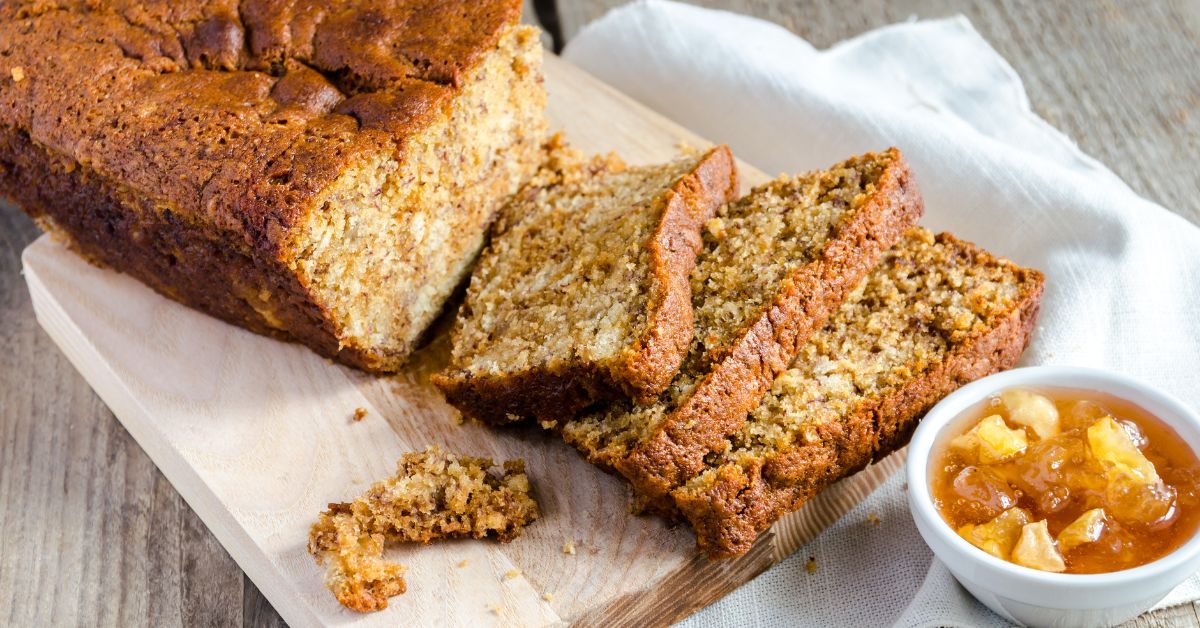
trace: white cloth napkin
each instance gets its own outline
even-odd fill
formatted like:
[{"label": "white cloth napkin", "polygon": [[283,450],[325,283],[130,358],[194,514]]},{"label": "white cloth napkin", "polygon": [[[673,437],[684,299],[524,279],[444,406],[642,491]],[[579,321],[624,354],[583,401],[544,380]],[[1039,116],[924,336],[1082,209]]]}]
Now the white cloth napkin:
[{"label": "white cloth napkin", "polygon": [[[1040,321],[1023,362],[1101,366],[1130,373],[1161,386],[1195,407],[1200,401],[1200,229],[1139,196],[1100,163],[1082,153],[1070,140],[1032,113],[1019,76],[962,17],[901,24],[873,31],[821,52],[781,27],[753,18],[658,0],[649,0],[621,7],[586,28],[567,46],[565,57],[644,103],[711,140],[728,143],[739,157],[770,173],[819,168],[861,151],[896,145],[908,156],[926,200],[925,227],[951,232],[1047,273],[1047,284]],[[902,478],[896,476],[808,547],[686,622],[690,625],[822,625],[1004,625],[960,587],[921,541],[905,505]],[[1163,602],[1164,606],[1200,598],[1200,577],[1194,577]],[[816,573],[804,569],[809,556],[816,559]],[[871,512],[881,519],[879,526],[864,523]]]}]

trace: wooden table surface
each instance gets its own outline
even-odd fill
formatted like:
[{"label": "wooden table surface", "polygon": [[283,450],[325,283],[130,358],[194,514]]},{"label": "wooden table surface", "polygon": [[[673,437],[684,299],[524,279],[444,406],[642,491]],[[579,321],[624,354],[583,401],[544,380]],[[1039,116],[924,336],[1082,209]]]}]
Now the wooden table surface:
[{"label": "wooden table surface", "polygon": [[[20,253],[39,233],[18,209],[0,204],[0,540],[0,625],[282,625],[278,615],[39,327],[20,270]],[[981,33],[1013,65],[1024,80],[1035,110],[1115,171],[1137,191],[1200,224],[1200,170],[1189,161],[1200,151],[1200,0],[1049,2],[1041,0],[700,0],[696,3],[772,19],[821,47],[872,28],[916,16],[924,18],[964,13]],[[556,44],[566,41],[586,23],[624,0],[533,0],[538,16]],[[1199,603],[1149,614],[1130,624],[1142,626],[1200,626]]]}]

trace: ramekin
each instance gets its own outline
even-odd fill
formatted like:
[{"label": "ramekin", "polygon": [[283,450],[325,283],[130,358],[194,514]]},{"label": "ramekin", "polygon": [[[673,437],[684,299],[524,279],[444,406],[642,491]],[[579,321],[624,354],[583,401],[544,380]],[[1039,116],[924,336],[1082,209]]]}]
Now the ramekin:
[{"label": "ramekin", "polygon": [[994,612],[1008,620],[1026,625],[1064,627],[1113,625],[1133,618],[1150,608],[1200,568],[1200,534],[1166,556],[1136,568],[1101,574],[1063,574],[1044,572],[1012,564],[980,550],[959,536],[941,517],[932,500],[929,485],[930,451],[946,437],[953,437],[944,429],[969,408],[998,392],[1013,387],[1061,387],[1102,391],[1137,404],[1166,423],[1196,452],[1200,452],[1200,416],[1177,399],[1145,383],[1118,373],[1088,368],[1060,366],[1041,366],[1010,370],[984,378],[953,392],[927,413],[915,433],[908,450],[907,473],[909,506],[920,533],[931,549],[967,590]]}]

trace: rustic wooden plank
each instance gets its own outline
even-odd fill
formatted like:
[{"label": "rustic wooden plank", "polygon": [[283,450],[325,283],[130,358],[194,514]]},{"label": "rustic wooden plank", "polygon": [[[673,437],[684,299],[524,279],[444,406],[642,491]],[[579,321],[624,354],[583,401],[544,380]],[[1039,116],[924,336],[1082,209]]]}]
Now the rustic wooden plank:
[{"label": "rustic wooden plank", "polygon": [[0,203],[0,336],[0,453],[0,535],[9,540],[0,556],[0,625],[148,624],[168,626],[183,623],[241,623],[241,572],[173,488],[36,323],[20,271],[19,252],[40,233],[17,208]]},{"label": "rustic wooden plank", "polygon": [[[821,48],[865,31],[912,17],[931,18],[963,13],[989,42],[1013,65],[1024,81],[1035,111],[1078,142],[1083,150],[1109,166],[1139,193],[1200,224],[1200,169],[1189,166],[1200,148],[1200,73],[1195,70],[1200,54],[1200,2],[1193,0],[1146,2],[1139,0],[1097,0],[1086,2],[1044,2],[1040,0],[870,0],[858,2],[829,2],[818,0],[688,0],[696,4],[756,15],[783,25]],[[568,41],[583,25],[626,0],[559,0],[558,19]]]},{"label": "rustic wooden plank", "polygon": [[1200,625],[1200,604],[1184,604],[1150,613],[1146,613],[1132,621],[1123,624],[1121,628],[1173,628],[1192,627]]}]

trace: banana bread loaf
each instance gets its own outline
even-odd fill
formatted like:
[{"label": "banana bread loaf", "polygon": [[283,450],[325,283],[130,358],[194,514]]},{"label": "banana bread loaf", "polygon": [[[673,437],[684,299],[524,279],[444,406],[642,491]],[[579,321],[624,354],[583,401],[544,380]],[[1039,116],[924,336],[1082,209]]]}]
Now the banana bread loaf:
[{"label": "banana bread loaf", "polygon": [[476,255],[495,210],[538,166],[544,133],[541,51],[535,31],[518,23],[521,0],[64,0],[52,2],[14,0],[0,4],[0,195],[11,197],[41,224],[91,261],[128,273],[168,297],[254,331],[303,342],[324,355],[370,370],[394,370],[401,364]]},{"label": "banana bread loaf", "polygon": [[612,158],[587,161],[558,144],[544,170],[502,212],[475,272],[454,331],[451,366],[433,379],[449,401],[469,415],[496,423],[528,417],[549,421],[573,415],[595,399],[621,394],[650,402],[670,383],[688,349],[693,330],[689,276],[701,243],[701,224],[738,191],[733,158],[725,145],[663,165],[626,168]]},{"label": "banana bread loaf", "polygon": [[919,418],[938,400],[967,382],[1013,366],[1026,346],[1038,312],[1043,284],[1042,273],[1015,265],[949,235],[914,229],[882,262],[820,331],[805,345],[788,370],[776,378],[769,393],[726,444],[726,450],[711,457],[704,470],[672,493],[675,505],[694,527],[700,548],[713,558],[739,555],[749,550],[758,533],[825,487],[906,444]]},{"label": "banana bread loaf", "polygon": [[817,330],[923,210],[920,194],[898,149],[858,156],[822,171],[780,179],[760,187],[727,208],[707,225],[705,246],[692,277],[695,318],[694,341],[677,377],[663,395],[650,406],[617,402],[566,423],[562,434],[594,463],[614,468],[630,480],[647,507],[669,508],[669,492],[701,469],[705,456],[725,445],[727,435],[734,433],[810,335]]}]

